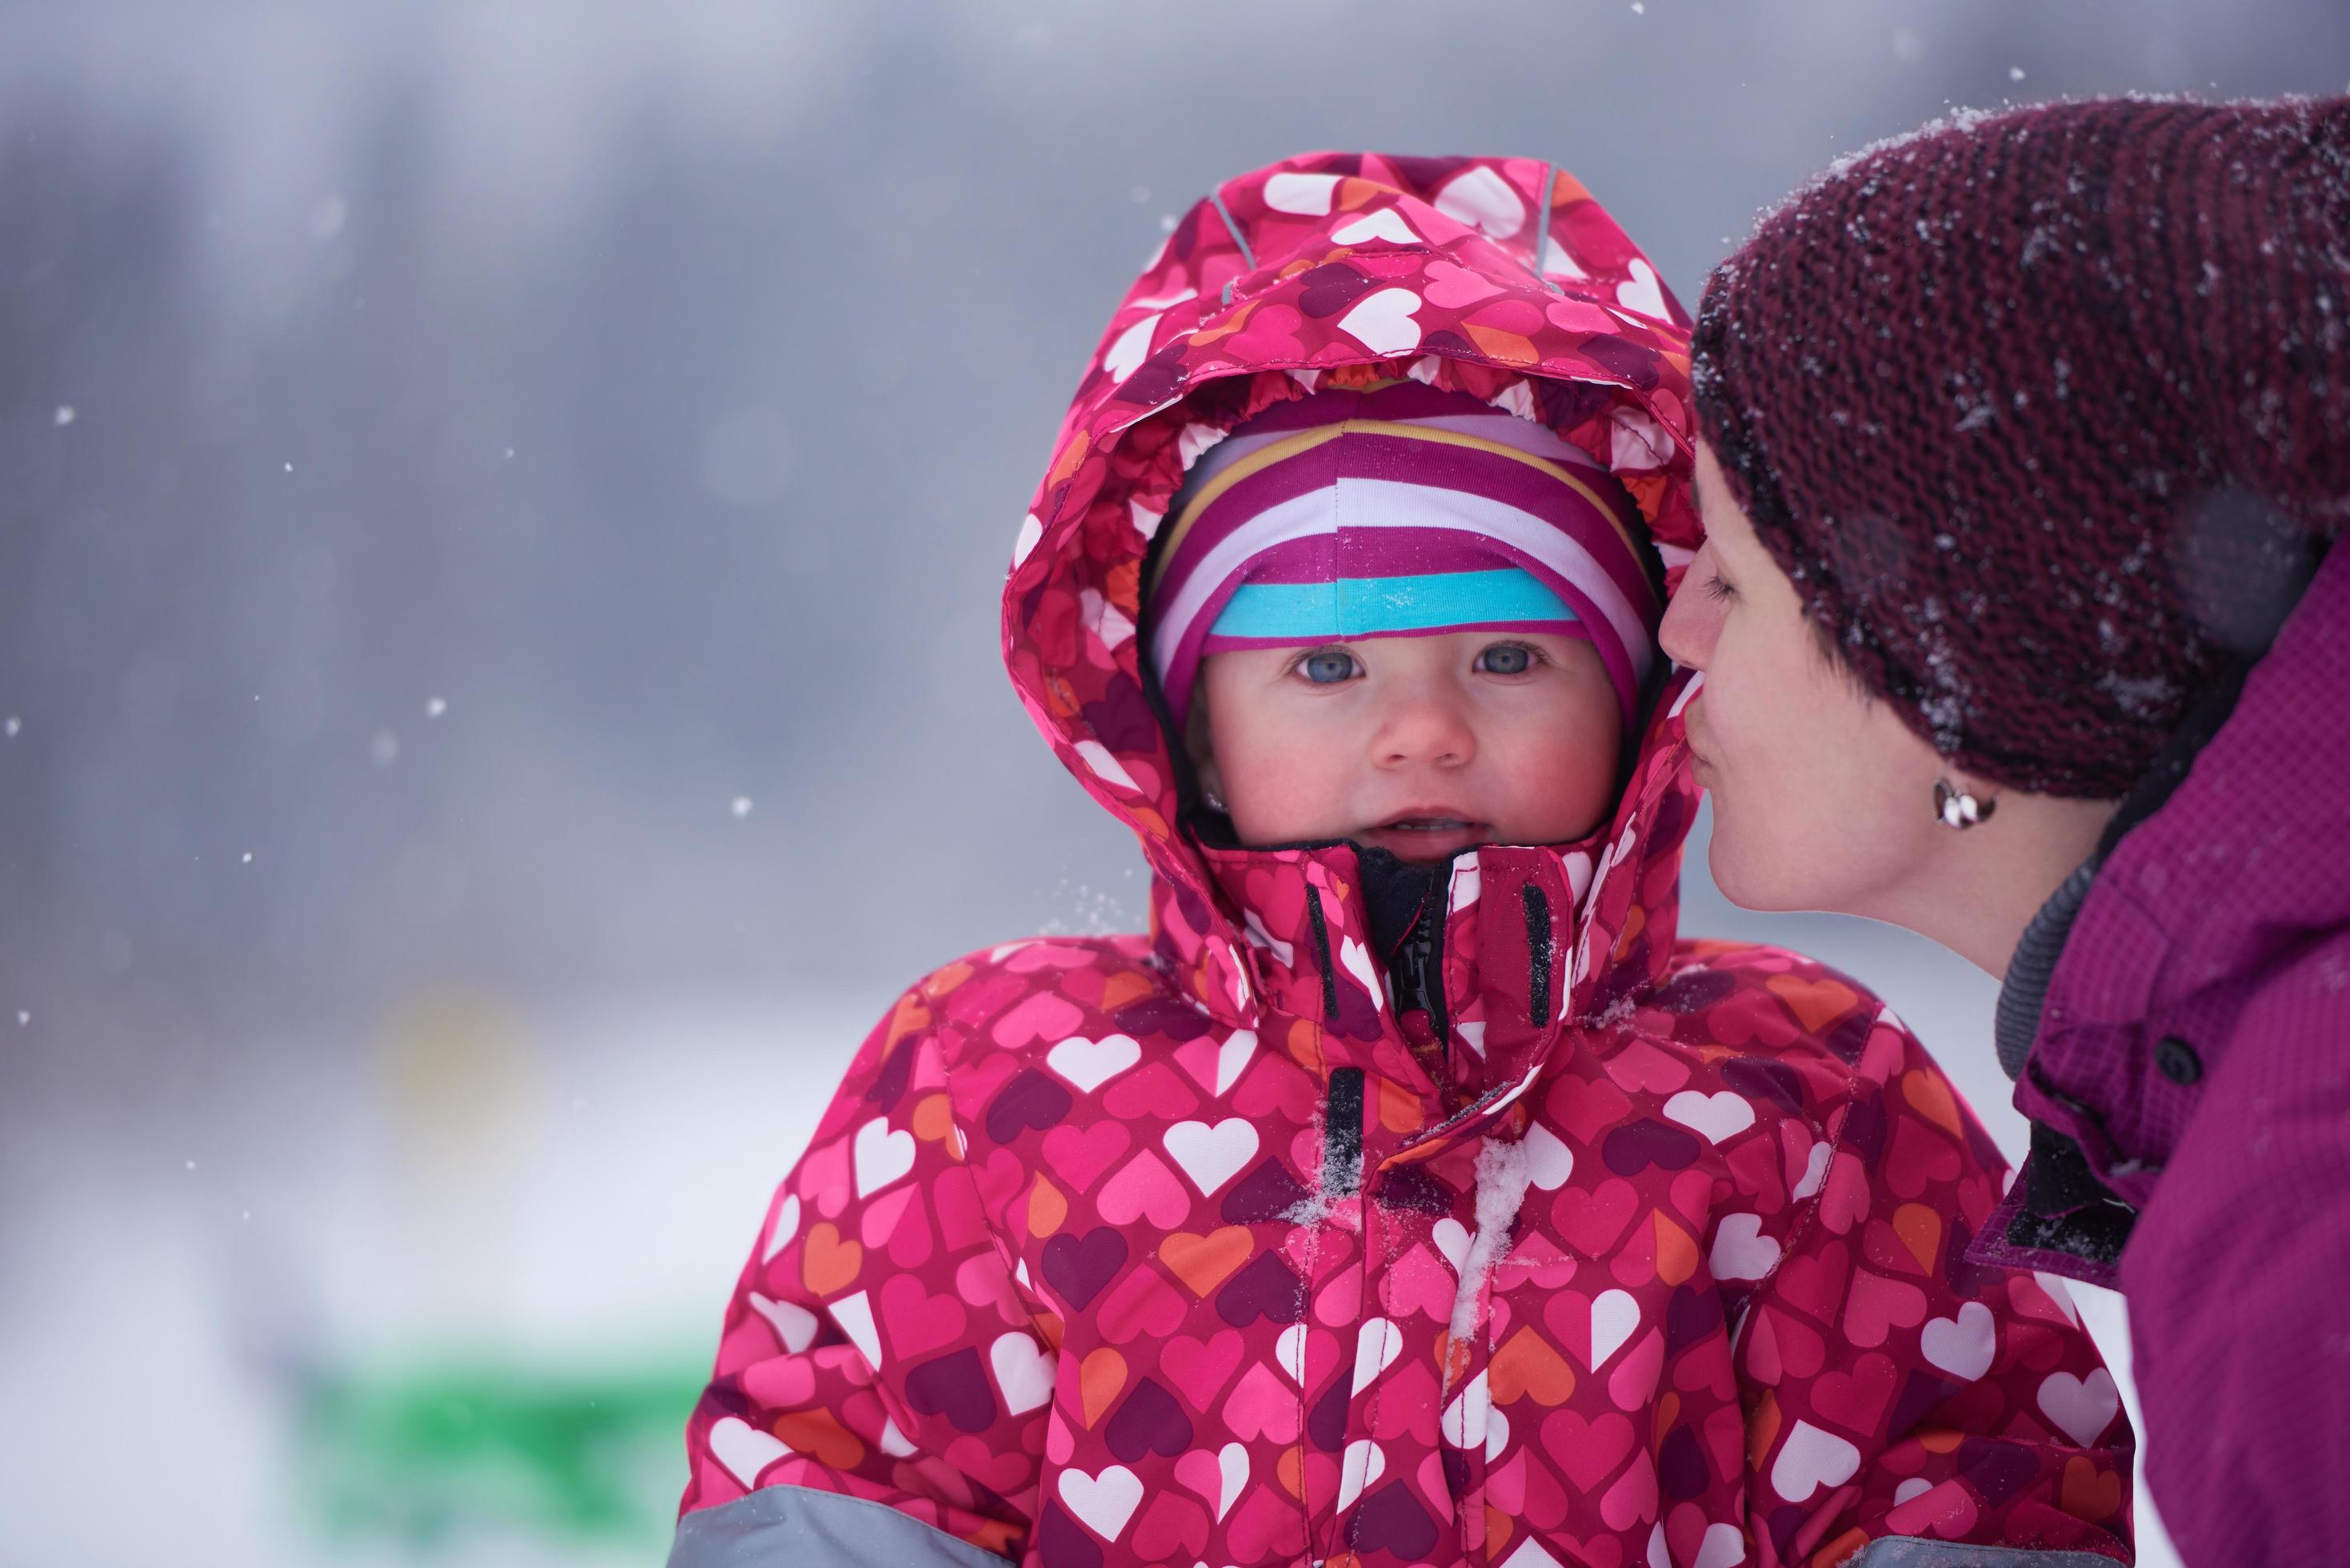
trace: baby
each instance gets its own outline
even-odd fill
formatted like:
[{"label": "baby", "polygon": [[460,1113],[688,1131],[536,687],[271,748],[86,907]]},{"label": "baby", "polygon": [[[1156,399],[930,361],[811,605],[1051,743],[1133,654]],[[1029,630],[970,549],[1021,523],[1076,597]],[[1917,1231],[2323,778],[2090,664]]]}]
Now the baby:
[{"label": "baby", "polygon": [[1891,1562],[2042,1563],[2059,1551],[2126,1559],[2129,1438],[2114,1387],[2056,1281],[1970,1269],[1964,1248],[2002,1195],[1999,1155],[1902,1024],[1849,980],[1781,950],[1675,940],[1679,858],[1697,804],[1678,714],[1694,688],[1662,668],[1652,642],[1666,587],[1701,541],[1688,497],[1685,318],[1624,235],[1563,171],[1530,161],[1314,154],[1230,182],[1187,214],[1109,327],[1020,536],[1004,597],[1005,656],[1024,703],[1090,794],[1136,832],[1154,873],[1149,936],[1016,941],[946,965],[908,991],[866,1042],[753,1248],[688,1438],[692,1468],[671,1563],[1426,1563],[1683,1568]]}]

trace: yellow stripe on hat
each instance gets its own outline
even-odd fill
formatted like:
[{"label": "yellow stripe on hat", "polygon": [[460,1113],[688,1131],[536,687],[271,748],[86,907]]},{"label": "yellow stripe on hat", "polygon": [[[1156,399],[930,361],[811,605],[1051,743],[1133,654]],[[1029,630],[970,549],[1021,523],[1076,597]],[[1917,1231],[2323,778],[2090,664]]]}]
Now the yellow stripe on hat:
[{"label": "yellow stripe on hat", "polygon": [[1498,441],[1457,431],[1402,421],[1355,419],[1316,427],[1277,441],[1233,463],[1210,480],[1183,507],[1159,549],[1149,589],[1154,593],[1195,519],[1242,480],[1341,436],[1354,433],[1381,435],[1473,450],[1508,458],[1541,472],[1575,492],[1606,517],[1637,561],[1641,550],[1617,511],[1570,468]]}]

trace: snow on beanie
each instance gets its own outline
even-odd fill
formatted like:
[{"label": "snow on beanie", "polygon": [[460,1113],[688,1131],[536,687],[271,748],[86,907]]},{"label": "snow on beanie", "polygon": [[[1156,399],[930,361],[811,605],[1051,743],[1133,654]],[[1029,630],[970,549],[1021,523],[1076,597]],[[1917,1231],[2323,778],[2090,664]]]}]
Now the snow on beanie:
[{"label": "snow on beanie", "polygon": [[1325,391],[1268,408],[1200,457],[1173,503],[1148,586],[1150,650],[1175,724],[1186,722],[1201,659],[1217,651],[1485,628],[1539,631],[1588,639],[1608,671],[1628,729],[1651,666],[1662,604],[1650,565],[1653,551],[1635,504],[1604,466],[1544,427],[1462,395],[1405,380],[1369,389]]},{"label": "snow on beanie", "polygon": [[2260,649],[2314,556],[2350,518],[2350,99],[2215,106],[2129,99],[2048,106],[1946,122],[1849,159],[1773,213],[1710,280],[1699,316],[1693,377],[1700,430],[1761,538],[1859,678],[1960,768],[2022,790],[2089,799],[2124,796],[2226,661]]}]

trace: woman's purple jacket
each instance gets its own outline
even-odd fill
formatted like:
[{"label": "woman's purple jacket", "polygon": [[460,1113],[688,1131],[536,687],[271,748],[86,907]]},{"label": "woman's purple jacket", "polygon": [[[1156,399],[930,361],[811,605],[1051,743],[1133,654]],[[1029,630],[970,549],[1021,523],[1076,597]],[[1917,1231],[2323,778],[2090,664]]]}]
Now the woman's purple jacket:
[{"label": "woman's purple jacket", "polygon": [[2190,1566],[2350,1563],[2350,548],[2334,550],[2173,793],[2070,889],[2078,905],[2067,932],[2058,921],[2035,976],[2028,936],[2002,1004],[2003,1056],[2024,1058],[2015,1104],[2036,1122],[2033,1154],[1973,1254],[2116,1286],[2127,1295],[2153,1501]]}]

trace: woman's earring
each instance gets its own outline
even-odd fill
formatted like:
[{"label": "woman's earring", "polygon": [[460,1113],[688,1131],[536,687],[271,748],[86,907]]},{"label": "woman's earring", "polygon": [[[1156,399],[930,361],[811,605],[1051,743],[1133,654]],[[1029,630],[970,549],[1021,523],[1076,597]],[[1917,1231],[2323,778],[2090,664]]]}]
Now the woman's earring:
[{"label": "woman's earring", "polygon": [[1970,792],[1953,785],[1946,780],[1938,780],[1935,785],[1935,811],[1937,819],[1943,825],[1956,830],[1964,831],[1990,819],[1995,812],[1996,798],[1979,798]]},{"label": "woman's earring", "polygon": [[1202,787],[1202,801],[1206,807],[1212,812],[1223,815],[1227,810],[1226,805],[1214,789]]}]

